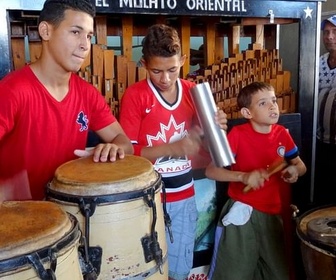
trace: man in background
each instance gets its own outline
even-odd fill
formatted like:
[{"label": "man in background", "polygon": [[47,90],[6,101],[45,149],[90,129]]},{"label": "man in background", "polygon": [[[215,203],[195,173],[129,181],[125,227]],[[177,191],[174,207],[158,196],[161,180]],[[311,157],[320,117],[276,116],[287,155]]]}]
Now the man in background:
[{"label": "man in background", "polygon": [[336,34],[336,14],[322,21],[321,25],[323,42],[327,52],[320,57],[319,64],[319,81],[318,104],[317,140],[316,149],[316,159],[315,166],[316,170],[315,177],[315,187],[314,202],[318,205],[328,204],[336,202],[336,117]]}]

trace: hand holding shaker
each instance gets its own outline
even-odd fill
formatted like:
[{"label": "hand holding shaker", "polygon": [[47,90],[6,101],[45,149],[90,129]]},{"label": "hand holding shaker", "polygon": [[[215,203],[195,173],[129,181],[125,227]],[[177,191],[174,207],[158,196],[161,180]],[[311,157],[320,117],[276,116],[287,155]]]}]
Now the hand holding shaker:
[{"label": "hand holding shaker", "polygon": [[195,107],[198,118],[204,132],[204,134],[208,141],[209,145],[210,154],[213,161],[217,167],[222,167],[231,165],[235,163],[235,159],[234,158],[225,133],[215,122],[214,117],[217,109],[212,93],[209,83],[205,82],[196,85],[190,89],[191,96]]}]

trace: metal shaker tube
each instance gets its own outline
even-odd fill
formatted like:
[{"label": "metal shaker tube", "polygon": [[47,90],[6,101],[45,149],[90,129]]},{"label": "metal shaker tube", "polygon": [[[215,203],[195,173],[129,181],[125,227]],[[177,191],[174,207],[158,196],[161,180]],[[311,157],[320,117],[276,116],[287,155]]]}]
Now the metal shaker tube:
[{"label": "metal shaker tube", "polygon": [[195,107],[198,118],[204,132],[205,137],[208,141],[210,154],[213,161],[217,167],[222,167],[231,165],[235,163],[233,155],[225,133],[215,122],[214,117],[217,109],[210,86],[208,82],[204,82],[196,85],[190,89],[191,96]]}]

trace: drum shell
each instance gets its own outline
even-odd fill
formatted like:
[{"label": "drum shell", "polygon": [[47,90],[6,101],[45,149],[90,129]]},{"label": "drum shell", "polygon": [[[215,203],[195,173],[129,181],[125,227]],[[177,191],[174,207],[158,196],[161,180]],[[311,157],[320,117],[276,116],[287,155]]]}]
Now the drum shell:
[{"label": "drum shell", "polygon": [[[144,176],[150,176],[142,180],[148,183],[142,190],[136,189],[141,193],[145,193],[155,188],[154,199],[157,219],[155,229],[163,257],[163,275],[159,272],[154,260],[146,263],[143,248],[141,242],[142,238],[150,235],[153,218],[153,210],[148,204],[144,196],[140,196],[129,199],[117,198],[124,195],[122,193],[108,194],[103,190],[104,195],[96,196],[87,195],[82,198],[89,199],[93,199],[97,198],[105,202],[98,202],[96,206],[93,214],[90,219],[89,247],[102,247],[102,262],[98,279],[144,279],[168,279],[167,251],[163,210],[160,192],[162,188],[162,183],[159,175],[155,172],[145,173]],[[61,197],[53,195],[53,191],[57,190],[57,187],[51,182],[48,193],[47,199],[58,204],[66,211],[75,216],[79,223],[79,227],[84,234],[85,230],[85,218],[80,209],[79,204],[73,201],[69,202],[63,185]],[[113,184],[120,186],[120,182],[104,182],[106,189],[113,189]],[[132,178],[127,178],[130,190],[132,187]],[[138,157],[131,157],[131,160],[138,160]],[[70,185],[70,192],[74,192]],[[121,186],[124,190],[128,187]],[[111,196],[113,201],[108,201]],[[78,188],[77,182],[75,187]],[[127,161],[127,158],[122,161]]]},{"label": "drum shell", "polygon": [[[20,254],[7,259],[0,260],[0,279],[3,280],[15,280],[13,279],[22,280],[41,279],[34,267],[30,263],[26,263],[27,256],[36,253],[42,256],[48,250],[53,250],[54,254],[55,254],[57,263],[55,273],[56,279],[61,280],[68,280],[70,273],[73,279],[83,279],[82,271],[80,267],[78,251],[79,241],[81,234],[78,226],[78,222],[74,216],[67,214],[71,223],[71,229],[62,237],[46,247],[39,247],[38,243],[34,245],[35,251],[28,252],[20,255]],[[40,260],[44,267],[46,269],[50,268],[50,259],[46,257]],[[22,263],[14,268],[12,263]],[[27,203],[22,201],[18,203]],[[28,235],[26,239],[30,239]],[[44,239],[48,239],[47,235]],[[28,203],[34,203],[33,201]],[[23,250],[21,248],[17,250]],[[41,236],[42,240],[43,236]]]},{"label": "drum shell", "polygon": [[307,280],[325,280],[336,279],[336,246],[327,245],[312,237],[308,235],[307,228],[307,224],[314,219],[319,218],[323,218],[327,217],[336,216],[336,206],[324,206],[324,207],[313,209],[303,214],[299,219],[297,225],[297,234],[301,242],[300,246],[303,263],[307,278]]}]

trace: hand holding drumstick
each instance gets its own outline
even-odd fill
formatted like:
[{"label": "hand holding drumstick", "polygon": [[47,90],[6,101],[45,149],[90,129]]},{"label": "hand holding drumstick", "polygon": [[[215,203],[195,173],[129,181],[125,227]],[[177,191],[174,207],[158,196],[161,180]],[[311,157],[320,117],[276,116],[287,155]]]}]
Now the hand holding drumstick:
[{"label": "hand holding drumstick", "polygon": [[[279,164],[275,165],[268,170],[267,173],[268,177],[269,177],[281,171],[288,166],[288,163],[285,161],[281,161]],[[251,185],[247,185],[243,190],[244,193],[246,193],[252,189],[252,187]]]}]

